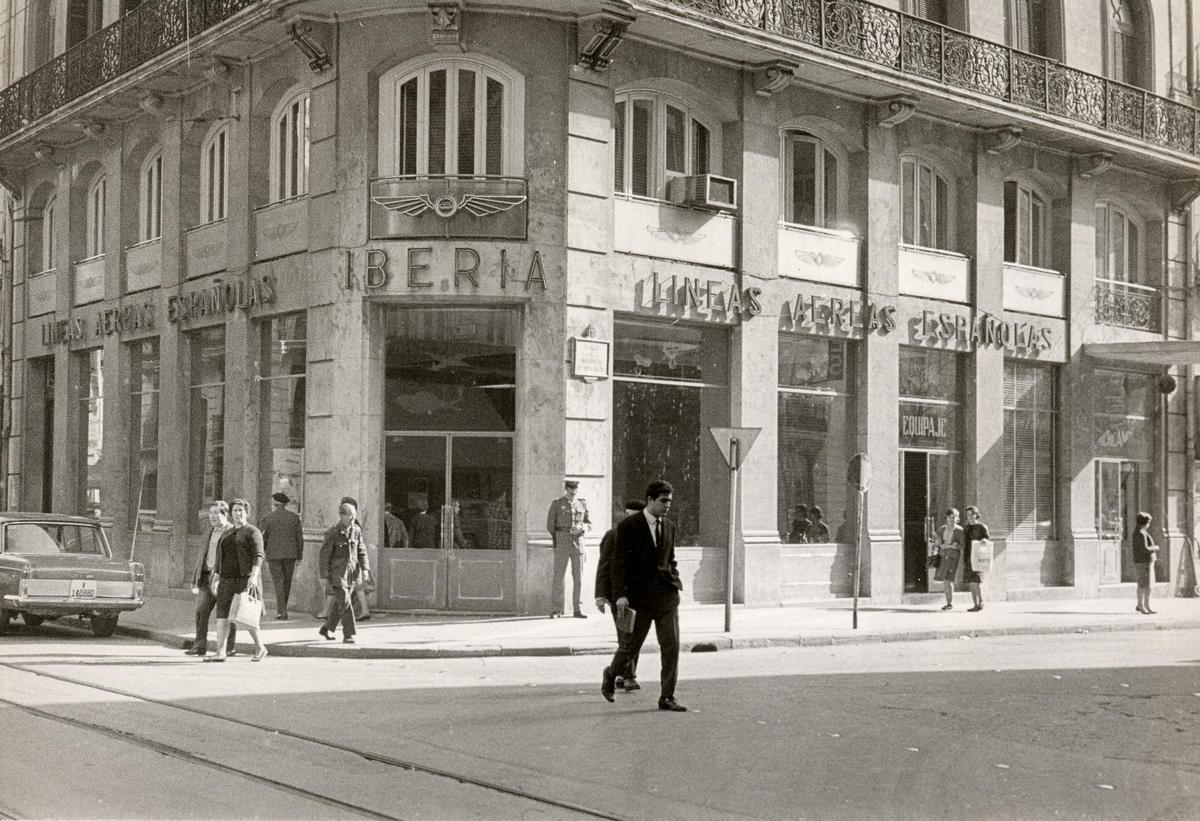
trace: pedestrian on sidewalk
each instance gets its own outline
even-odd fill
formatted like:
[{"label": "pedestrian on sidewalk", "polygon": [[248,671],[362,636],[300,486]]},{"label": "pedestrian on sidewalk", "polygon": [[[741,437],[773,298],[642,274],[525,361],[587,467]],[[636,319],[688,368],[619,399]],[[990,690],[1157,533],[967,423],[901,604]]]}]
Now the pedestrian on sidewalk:
[{"label": "pedestrian on sidewalk", "polygon": [[[195,637],[190,648],[186,650],[186,654],[201,657],[206,656],[208,631],[211,614],[217,603],[217,576],[215,570],[218,558],[218,546],[221,538],[230,527],[228,505],[222,500],[215,500],[208,508],[209,529],[205,537],[206,549],[201,552],[194,570],[192,580],[192,591],[196,598],[195,623]],[[227,640],[226,653],[231,655],[236,653],[236,627],[231,626]]]},{"label": "pedestrian on sidewalk", "polygon": [[285,492],[277,492],[272,495],[273,510],[261,520],[261,529],[266,559],[270,569],[276,598],[276,620],[288,620],[288,607],[293,576],[296,562],[303,555],[303,534],[301,520],[298,514],[287,509],[290,499]]},{"label": "pedestrian on sidewalk", "polygon": [[964,547],[963,551],[964,573],[964,578],[969,584],[973,600],[973,607],[969,608],[967,612],[978,612],[983,609],[982,584],[982,574],[973,569],[971,558],[973,542],[991,538],[988,529],[982,520],[979,509],[975,504],[965,508],[967,525],[964,531]]},{"label": "pedestrian on sidewalk", "polygon": [[944,524],[940,530],[940,540],[938,548],[938,563],[934,580],[942,581],[946,604],[941,608],[945,612],[953,609],[954,582],[963,551],[965,535],[964,529],[959,523],[959,511],[955,508],[949,508],[946,512]]},{"label": "pedestrian on sidewalk", "polygon": [[[218,577],[217,600],[217,647],[215,656],[204,658],[209,662],[225,662],[224,641],[232,626],[229,619],[230,611],[234,597],[253,588],[261,592],[261,570],[265,557],[261,531],[249,523],[250,505],[245,499],[235,498],[229,503],[232,526],[219,541],[216,571]],[[254,643],[255,651],[252,661],[261,662],[268,654],[258,628],[245,626]]]},{"label": "pedestrian on sidewalk", "polygon": [[1137,585],[1136,590],[1137,602],[1136,611],[1145,614],[1157,613],[1150,606],[1151,586],[1153,582],[1153,564],[1156,560],[1159,549],[1148,530],[1153,517],[1147,512],[1138,512],[1135,519],[1135,529],[1132,535],[1132,558],[1135,568]]},{"label": "pedestrian on sidewalk", "polygon": [[552,603],[554,610],[550,613],[551,618],[562,616],[564,608],[564,575],[568,562],[571,567],[573,587],[573,616],[580,619],[588,617],[581,610],[581,587],[582,581],[581,566],[583,555],[583,538],[590,528],[589,512],[585,500],[577,496],[579,484],[577,480],[566,479],[564,483],[564,494],[552,501],[549,507],[546,526],[554,548],[554,564],[552,588]]},{"label": "pedestrian on sidewalk", "polygon": [[[605,604],[612,605],[618,597],[613,591],[611,568],[613,551],[616,537],[616,525],[607,531],[602,538],[595,582],[595,603],[601,613],[605,612]],[[640,686],[636,679],[636,669],[639,652],[631,652],[629,660],[624,668],[617,671],[614,683],[616,687],[623,687],[627,692],[639,690]],[[616,607],[612,606],[612,615],[617,631],[618,646],[631,650],[632,632],[621,630],[619,617]],[[647,507],[644,501],[630,500],[625,503],[624,512],[626,518],[641,512]]]},{"label": "pedestrian on sidewalk", "polygon": [[614,701],[616,673],[625,669],[630,660],[638,654],[653,621],[661,653],[661,685],[658,709],[683,713],[688,709],[675,700],[679,654],[679,622],[678,611],[682,587],[675,555],[675,524],[665,517],[673,500],[673,487],[665,480],[656,480],[647,487],[645,509],[640,513],[626,518],[617,525],[611,568],[613,592],[618,595],[614,605],[622,612],[631,605],[636,611],[631,642],[625,647],[619,646],[610,664],[603,672],[601,693],[608,702]]},{"label": "pedestrian on sidewalk", "polygon": [[369,565],[361,529],[355,519],[356,506],[344,500],[339,506],[339,521],[325,532],[320,555],[321,574],[327,581],[329,594],[335,597],[328,616],[319,633],[324,639],[333,640],[333,634],[340,620],[343,630],[343,643],[354,644],[356,631],[355,616],[351,601],[351,596],[354,586],[360,579],[369,577]]}]

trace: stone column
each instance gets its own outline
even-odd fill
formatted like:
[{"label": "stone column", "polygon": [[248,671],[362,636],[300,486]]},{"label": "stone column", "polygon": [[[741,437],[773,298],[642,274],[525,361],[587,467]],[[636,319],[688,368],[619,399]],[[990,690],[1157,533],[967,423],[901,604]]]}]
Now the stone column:
[{"label": "stone column", "polygon": [[[899,411],[899,348],[902,331],[898,328],[887,334],[869,333],[861,344],[858,377],[859,449],[867,454],[872,470],[872,480],[866,497],[864,515],[867,539],[864,546],[861,595],[868,595],[876,602],[899,602],[904,592],[904,559],[899,517],[900,506]],[[895,306],[898,295],[898,246],[900,239],[900,190],[898,143],[895,131],[873,125],[867,129],[866,176],[865,193],[867,212],[864,295],[868,301]]]}]

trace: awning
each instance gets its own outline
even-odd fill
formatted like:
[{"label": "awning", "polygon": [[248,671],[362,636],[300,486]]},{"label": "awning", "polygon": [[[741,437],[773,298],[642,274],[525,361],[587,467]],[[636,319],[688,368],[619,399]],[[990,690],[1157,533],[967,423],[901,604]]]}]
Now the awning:
[{"label": "awning", "polygon": [[1090,357],[1108,360],[1160,366],[1200,364],[1200,340],[1164,340],[1160,341],[1107,343],[1087,343],[1083,345],[1083,352]]}]

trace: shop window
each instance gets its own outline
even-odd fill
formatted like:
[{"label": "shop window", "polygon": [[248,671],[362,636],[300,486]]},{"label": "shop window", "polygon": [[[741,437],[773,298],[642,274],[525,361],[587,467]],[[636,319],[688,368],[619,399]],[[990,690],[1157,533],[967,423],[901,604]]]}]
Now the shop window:
[{"label": "shop window", "polygon": [[163,157],[161,151],[151,155],[143,165],[140,178],[139,221],[139,243],[161,238],[162,197],[162,179]]},{"label": "shop window", "polygon": [[223,498],[225,366],[225,330],[222,326],[197,331],[187,335],[190,364],[189,393],[189,533],[201,533],[207,522],[207,506],[212,500]]},{"label": "shop window", "polygon": [[729,336],[727,328],[618,318],[614,326],[613,444],[613,509],[620,509],[624,499],[643,497],[648,482],[661,477],[676,487],[671,516],[677,525],[677,546],[725,544],[720,535],[725,524],[707,500],[724,497],[728,490],[728,470],[718,454],[708,449],[714,447],[708,428],[729,425]]},{"label": "shop window", "polygon": [[107,191],[106,177],[100,174],[89,189],[86,207],[85,259],[90,259],[105,254],[106,205]]},{"label": "shop window", "polygon": [[52,194],[48,198],[45,205],[42,209],[41,234],[40,272],[46,272],[56,269],[55,232],[56,196]]},{"label": "shop window", "polygon": [[272,125],[269,166],[271,170],[270,201],[277,202],[305,195],[308,191],[310,156],[310,93],[305,89],[286,97],[276,109],[271,121]]},{"label": "shop window", "polygon": [[1055,496],[1058,401],[1055,366],[1006,360],[1004,376],[1004,488],[1005,526],[1013,539],[1055,539],[1056,500]]},{"label": "shop window", "polygon": [[[1093,453],[1095,468],[1095,511],[1097,531],[1100,541],[1100,584],[1106,584],[1135,581],[1135,572],[1132,557],[1132,538],[1136,514],[1150,508],[1155,463],[1154,430],[1154,410],[1157,402],[1156,375],[1148,372],[1096,369],[1094,377],[1092,396],[1093,420]],[[1165,550],[1158,557],[1156,576],[1161,581],[1166,579],[1170,563]]]},{"label": "shop window", "polygon": [[152,528],[157,508],[158,441],[160,375],[160,354],[159,339],[153,338],[128,344],[130,360],[130,441],[129,500],[137,530],[149,532]]},{"label": "shop window", "polygon": [[618,94],[616,98],[614,186],[617,193],[665,199],[667,183],[671,178],[718,172],[717,160],[720,156],[720,131],[717,124],[681,100],[663,93],[635,91]]},{"label": "shop window", "polygon": [[261,324],[260,395],[261,442],[260,489],[262,497],[281,491],[287,494],[300,509],[302,502],[306,414],[307,331],[306,313],[300,312],[272,318]]},{"label": "shop window", "polygon": [[844,187],[842,176],[844,167],[838,156],[824,140],[806,132],[790,132],[785,135],[784,161],[785,197],[785,222],[820,227],[833,227],[839,216],[839,204],[843,198]]},{"label": "shop window", "polygon": [[1142,259],[1142,231],[1139,221],[1128,211],[1108,203],[1098,203],[1096,210],[1096,279],[1114,282],[1150,285],[1145,274]]},{"label": "shop window", "polygon": [[521,103],[518,76],[503,66],[476,57],[451,60],[440,59],[416,69],[404,65],[382,76],[380,83],[380,126],[379,167],[381,176],[445,175],[480,176],[518,175],[520,170],[515,147],[520,135],[513,133]]},{"label": "shop window", "polygon": [[1046,199],[1035,189],[1023,183],[1008,180],[1004,185],[1004,215],[1005,261],[1040,268],[1050,268],[1049,241],[1050,210]]},{"label": "shop window", "polygon": [[99,518],[103,509],[102,489],[104,485],[104,373],[103,348],[97,348],[75,354],[77,379],[75,391],[79,406],[77,417],[78,422],[79,476],[81,487],[77,498],[80,512]]},{"label": "shop window", "polygon": [[901,162],[902,180],[902,242],[909,245],[945,250],[953,250],[952,195],[949,179],[927,161],[913,157],[904,157]]},{"label": "shop window", "polygon": [[227,208],[228,162],[228,152],[229,130],[227,126],[221,125],[205,139],[201,149],[201,225],[225,219]]},{"label": "shop window", "polygon": [[845,484],[845,466],[854,452],[857,434],[855,391],[855,343],[837,339],[779,334],[778,415],[778,497],[777,514],[780,539],[786,543],[852,543],[855,539],[855,503]]}]

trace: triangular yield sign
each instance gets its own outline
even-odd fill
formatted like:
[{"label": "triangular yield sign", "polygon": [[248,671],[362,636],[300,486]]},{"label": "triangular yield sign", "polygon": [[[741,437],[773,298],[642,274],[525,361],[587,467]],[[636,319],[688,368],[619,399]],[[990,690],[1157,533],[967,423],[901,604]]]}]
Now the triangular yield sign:
[{"label": "triangular yield sign", "polygon": [[[744,461],[762,428],[725,428],[711,427],[710,431],[723,457],[732,469],[738,469]],[[730,464],[731,451],[730,444],[733,439],[738,439],[738,447],[737,451],[738,465]]]}]

